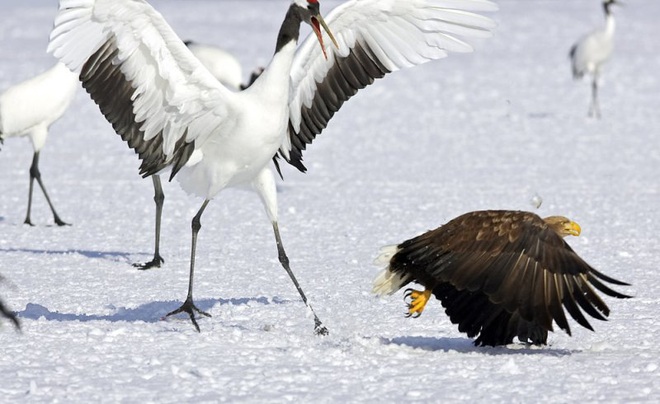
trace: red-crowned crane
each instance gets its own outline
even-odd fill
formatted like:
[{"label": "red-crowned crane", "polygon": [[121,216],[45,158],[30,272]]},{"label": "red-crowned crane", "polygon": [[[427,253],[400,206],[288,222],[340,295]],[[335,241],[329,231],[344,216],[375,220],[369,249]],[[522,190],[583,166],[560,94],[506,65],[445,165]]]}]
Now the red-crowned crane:
[{"label": "red-crowned crane", "polygon": [[[261,198],[274,232],[280,262],[314,316],[316,333],[325,334],[327,330],[311,307],[292,271],[281,240],[278,222],[275,180],[270,164],[276,153],[303,172],[302,151],[326,126],[329,120],[345,101],[362,88],[390,72],[444,57],[449,51],[468,52],[473,48],[456,36],[487,38],[494,24],[489,18],[470,12],[495,10],[495,6],[486,0],[351,0],[334,9],[329,16],[327,25],[321,16],[318,0],[295,0],[290,4],[278,35],[272,61],[246,91],[234,92],[221,85],[192,54],[164,20],[145,0],[61,0],[48,49],[72,70],[79,71],[82,84],[114,128],[142,160],[140,173],[145,177],[168,170],[185,191],[202,197],[204,201],[192,221],[192,240],[188,294],[182,306],[167,315],[186,312],[198,331],[195,313],[208,316],[193,304],[193,285],[197,240],[202,215],[211,200],[227,187],[251,187]],[[300,24],[310,24],[314,32],[298,49]],[[322,28],[334,44],[325,49]]]},{"label": "red-crowned crane", "polygon": [[580,79],[585,75],[591,75],[592,81],[592,96],[590,105],[587,116],[600,118],[601,114],[598,99],[598,82],[601,70],[605,62],[609,60],[614,47],[613,40],[615,29],[615,22],[611,7],[619,2],[615,0],[603,0],[603,7],[606,19],[606,23],[604,27],[598,29],[581,38],[577,43],[573,45],[569,53],[571,61],[572,71],[574,79]]}]

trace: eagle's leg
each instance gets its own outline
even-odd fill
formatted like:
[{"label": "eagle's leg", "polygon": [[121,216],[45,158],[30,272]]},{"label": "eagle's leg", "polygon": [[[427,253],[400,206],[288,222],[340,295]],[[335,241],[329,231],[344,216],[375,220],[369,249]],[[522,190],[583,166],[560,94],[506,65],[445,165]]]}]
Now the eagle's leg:
[{"label": "eagle's leg", "polygon": [[426,289],[423,291],[419,291],[411,288],[406,290],[404,296],[404,300],[408,306],[408,310],[407,317],[419,317],[422,313],[426,305],[430,298],[432,293],[432,289]]}]

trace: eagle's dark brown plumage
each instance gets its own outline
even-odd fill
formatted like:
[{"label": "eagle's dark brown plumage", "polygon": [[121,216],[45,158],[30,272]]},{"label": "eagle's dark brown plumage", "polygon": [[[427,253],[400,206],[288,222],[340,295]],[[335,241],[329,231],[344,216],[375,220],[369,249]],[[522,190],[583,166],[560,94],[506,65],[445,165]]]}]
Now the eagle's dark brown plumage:
[{"label": "eagle's dark brown plumage", "polygon": [[384,248],[379,260],[388,266],[374,281],[374,292],[379,295],[392,294],[412,281],[424,285],[425,291],[408,290],[409,315],[419,316],[431,294],[441,301],[450,320],[470,337],[477,337],[474,344],[497,346],[511,343],[516,335],[521,341],[536,344],[546,344],[548,331],[553,331],[553,321],[570,335],[570,329],[564,309],[582,326],[593,330],[583,313],[604,321],[609,314],[609,309],[593,288],[609,296],[620,298],[631,297],[610,289],[602,281],[617,285],[629,285],[598,272],[578,256],[562,237],[569,235],[579,235],[580,229],[577,224],[561,216],[554,216],[543,219],[534,213],[517,211],[478,211],[464,214],[438,228],[394,246]]}]

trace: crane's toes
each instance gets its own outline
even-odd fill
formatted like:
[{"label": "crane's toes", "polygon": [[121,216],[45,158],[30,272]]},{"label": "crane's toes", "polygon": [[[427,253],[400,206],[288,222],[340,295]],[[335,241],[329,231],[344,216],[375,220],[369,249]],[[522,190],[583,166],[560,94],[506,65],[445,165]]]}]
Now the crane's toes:
[{"label": "crane's toes", "polygon": [[415,318],[419,317],[422,313],[427,303],[430,298],[432,291],[429,289],[425,289],[424,291],[420,291],[413,289],[406,289],[404,296],[404,300],[408,306],[408,312],[406,316]]},{"label": "crane's toes", "polygon": [[325,336],[329,335],[329,331],[325,326],[324,327],[320,321],[317,321],[315,325],[314,330],[315,335],[324,336]]},{"label": "crane's toes", "polygon": [[200,328],[196,320],[195,312],[201,315],[208,317],[212,317],[211,315],[201,310],[195,306],[191,298],[187,298],[185,302],[177,309],[165,315],[167,317],[178,314],[184,312],[188,314],[190,318],[193,325],[198,332],[201,332]]},{"label": "crane's toes", "polygon": [[55,220],[56,225],[61,227],[64,226],[71,226],[71,224],[69,223],[67,223],[58,218]]},{"label": "crane's toes", "polygon": [[143,263],[137,263],[131,264],[135,267],[140,270],[147,270],[153,268],[160,268],[161,264],[165,262],[163,258],[159,255],[156,255],[151,261]]}]

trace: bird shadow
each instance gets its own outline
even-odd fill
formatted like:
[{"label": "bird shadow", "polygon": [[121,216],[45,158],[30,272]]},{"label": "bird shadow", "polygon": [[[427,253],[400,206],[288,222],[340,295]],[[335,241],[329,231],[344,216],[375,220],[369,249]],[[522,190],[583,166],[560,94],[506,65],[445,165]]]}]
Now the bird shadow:
[{"label": "bird shadow", "polygon": [[15,253],[23,253],[39,255],[51,255],[55,256],[60,255],[69,255],[74,254],[81,255],[88,258],[108,260],[115,262],[125,262],[131,264],[132,260],[129,258],[134,254],[132,253],[116,251],[98,251],[77,249],[57,250],[32,249],[30,248],[1,248],[0,252]]},{"label": "bird shadow", "polygon": [[[57,311],[53,311],[42,305],[33,303],[28,303],[25,309],[15,313],[18,318],[35,320],[42,319],[49,321],[70,322],[75,321],[84,322],[97,321],[120,322],[136,322],[155,323],[160,321],[170,312],[180,307],[181,302],[175,301],[158,301],[144,304],[134,308],[119,307],[109,306],[113,313],[105,315],[77,313],[64,313]],[[225,305],[245,305],[251,303],[256,303],[265,305],[274,304],[286,304],[288,300],[276,298],[269,298],[262,296],[260,297],[233,298],[227,299],[218,298],[200,299],[195,301],[195,305],[202,311],[210,311],[216,304]]]},{"label": "bird shadow", "polygon": [[527,116],[531,119],[551,119],[556,115],[550,112],[531,112]]},{"label": "bird shadow", "polygon": [[381,343],[385,345],[393,345],[406,346],[427,351],[437,351],[467,353],[476,353],[490,355],[521,355],[568,356],[576,352],[566,349],[559,349],[548,347],[543,347],[531,346],[527,344],[510,344],[505,346],[491,347],[479,347],[474,345],[472,340],[468,338],[433,337],[415,336],[402,336],[391,338],[380,338]]}]

